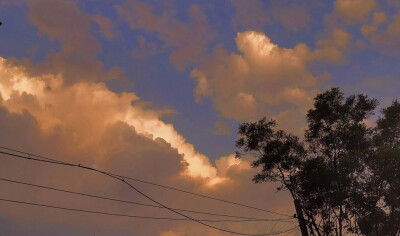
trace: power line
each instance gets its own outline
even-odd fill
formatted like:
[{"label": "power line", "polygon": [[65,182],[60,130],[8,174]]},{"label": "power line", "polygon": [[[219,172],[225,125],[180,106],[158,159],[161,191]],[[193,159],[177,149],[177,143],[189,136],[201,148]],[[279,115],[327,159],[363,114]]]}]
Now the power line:
[{"label": "power line", "polygon": [[145,181],[138,179],[124,176],[120,175],[116,175],[116,176],[134,181],[159,187],[188,194],[217,201],[226,203],[251,209],[265,212],[286,217],[293,218],[293,216],[280,213],[264,209],[251,206],[244,204],[226,200],[201,194],[196,193],[167,186],[146,181]]},{"label": "power line", "polygon": [[53,161],[34,158],[30,156],[27,157],[16,154],[4,152],[0,152],[0,153],[15,157],[42,162],[48,163],[68,166],[72,167],[76,167],[85,169],[100,173],[121,181],[129,186],[138,193],[153,202],[159,205],[168,210],[184,217],[205,226],[223,232],[225,232],[238,235],[257,236],[266,235],[275,235],[280,233],[262,234],[251,234],[238,232],[225,229],[213,226],[213,225],[208,224],[186,215],[168,207],[165,205],[157,201],[141,191],[137,188],[132,185],[123,178],[115,175],[114,174],[97,169],[81,165],[82,164],[76,164],[65,162],[61,162],[57,160]]},{"label": "power line", "polygon": [[66,162],[61,162],[57,160],[53,161],[51,160],[47,160],[39,159],[29,156],[27,157],[16,154],[4,152],[0,151],[0,153],[15,157],[20,158],[27,160],[31,160],[41,162],[60,165],[68,166],[72,167],[76,167],[85,169],[100,173],[121,181],[129,186],[138,193],[140,194],[151,201],[159,205],[168,210],[184,217],[190,220],[198,223],[207,227],[212,228],[216,230],[233,234],[240,235],[252,236],[273,235],[279,234],[283,232],[281,232],[266,234],[250,234],[238,232],[233,231],[213,226],[213,225],[208,224],[186,215],[179,212],[166,206],[150,197],[126,181],[122,178],[113,175],[113,174],[79,164],[68,163]]},{"label": "power line", "polygon": [[298,231],[299,226],[294,223],[292,224],[296,226],[296,227],[292,229],[294,230],[286,232],[286,235],[292,235],[290,234],[294,233],[294,235],[298,235],[296,234],[300,231]]},{"label": "power line", "polygon": [[[34,184],[19,181],[2,178],[0,178],[0,181],[3,181],[18,184],[30,186],[49,190],[61,192],[78,195],[94,198],[111,201],[131,204],[149,207],[158,208],[163,208],[163,207],[155,205],[148,204],[130,201],[112,198],[96,195],[73,191],[57,188]],[[199,211],[175,208],[170,208],[178,211],[195,213],[200,214],[218,216],[228,217],[232,218],[245,219],[249,221],[266,221],[287,222],[291,222],[293,221],[288,221],[292,218],[282,219],[266,219],[249,217],[232,215],[214,213]]]},{"label": "power line", "polygon": [[[66,210],[70,211],[87,213],[104,215],[121,217],[136,218],[144,219],[159,220],[183,221],[190,221],[189,219],[181,218],[160,217],[146,216],[133,215],[114,213],[99,211],[88,210],[75,208],[71,208],[63,207],[52,205],[36,203],[22,201],[0,198],[0,201],[15,203],[43,207],[57,209],[62,210]],[[243,222],[243,220],[216,220],[202,219],[198,221],[209,222]],[[253,220],[244,220],[244,222],[251,221],[255,221]]]},{"label": "power line", "polygon": [[293,233],[297,234],[298,231],[296,230],[300,227],[298,226],[294,226],[296,227],[292,228],[289,230],[283,233],[286,233],[286,235],[289,235]]},{"label": "power line", "polygon": [[[28,205],[36,206],[55,209],[62,210],[64,210],[76,212],[80,212],[94,214],[113,216],[123,217],[134,218],[146,219],[155,220],[163,220],[182,221],[188,221],[189,219],[180,218],[158,217],[142,216],[132,215],[113,213],[98,211],[87,210],[74,208],[70,208],[57,206],[52,205],[35,203],[22,201],[0,198],[0,201]],[[290,232],[298,227],[298,226],[294,227],[284,231],[278,232],[275,233],[278,234]],[[216,220],[202,220],[200,221],[215,222],[220,222],[222,221]]]},{"label": "power line", "polygon": [[[125,176],[108,172],[109,173],[117,177],[118,177],[146,184],[179,192],[196,196],[209,199],[239,206],[251,209],[270,213],[291,218],[293,218],[293,215],[282,214],[282,213],[277,212],[256,207],[244,204],[231,201],[218,198],[206,195],[196,193],[176,188],[159,184],[148,181],[130,177]],[[4,147],[0,146],[1,149],[3,149],[20,153],[35,157],[42,158],[46,160],[65,164],[67,165],[71,163],[69,163],[63,162],[58,160],[47,157],[34,154],[6,147]]]}]

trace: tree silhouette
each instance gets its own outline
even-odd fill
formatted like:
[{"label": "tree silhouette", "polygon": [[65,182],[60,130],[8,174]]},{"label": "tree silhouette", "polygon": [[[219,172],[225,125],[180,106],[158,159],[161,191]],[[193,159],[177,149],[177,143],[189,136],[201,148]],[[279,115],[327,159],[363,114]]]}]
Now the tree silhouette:
[{"label": "tree silhouette", "polygon": [[262,169],[252,180],[257,183],[264,182],[277,182],[281,184],[278,190],[285,190],[289,191],[295,203],[296,210],[300,209],[304,214],[304,220],[298,212],[299,224],[307,229],[302,231],[303,235],[334,235],[341,236],[347,233],[370,235],[398,235],[400,231],[400,104],[396,101],[389,107],[383,110],[383,117],[378,120],[376,128],[367,127],[365,121],[373,112],[379,102],[374,99],[370,99],[365,95],[352,95],[345,98],[343,93],[336,87],[318,95],[314,100],[314,108],[308,111],[307,118],[308,127],[305,132],[304,142],[297,137],[282,130],[277,130],[275,121],[263,119],[257,122],[242,123],[239,127],[239,139],[235,145],[242,151],[237,153],[238,158],[245,153],[257,158],[251,165]]},{"label": "tree silhouette", "polygon": [[364,196],[364,207],[359,207],[358,211],[360,215],[360,228],[363,233],[369,235],[400,235],[400,102],[394,101],[391,106],[382,110],[383,117],[379,118],[375,129],[374,140],[374,147],[372,152],[367,161],[369,169],[369,181],[365,183]]}]

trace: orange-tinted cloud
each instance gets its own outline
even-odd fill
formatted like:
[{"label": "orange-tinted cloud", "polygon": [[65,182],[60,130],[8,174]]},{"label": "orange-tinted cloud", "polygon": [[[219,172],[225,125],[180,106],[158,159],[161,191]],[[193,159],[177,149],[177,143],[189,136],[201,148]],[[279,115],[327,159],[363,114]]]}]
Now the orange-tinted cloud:
[{"label": "orange-tinted cloud", "polygon": [[145,58],[156,55],[164,51],[165,51],[165,46],[164,48],[154,43],[148,41],[145,37],[141,36],[139,36],[138,35],[137,40],[139,44],[132,52],[131,55],[134,58]]},{"label": "orange-tinted cloud", "polygon": [[116,32],[114,28],[114,26],[110,18],[105,17],[100,14],[96,14],[92,16],[93,20],[97,23],[100,29],[100,31],[103,37],[109,40],[113,39],[115,38],[117,33]]},{"label": "orange-tinted cloud", "polygon": [[[366,24],[361,27],[361,31],[365,37],[369,40],[373,48],[387,55],[396,56],[400,55],[400,39],[399,41],[400,33],[400,11],[398,11],[388,22],[387,19],[388,18],[384,12],[376,12],[370,24]],[[383,24],[387,22],[387,24]]]},{"label": "orange-tinted cloud", "polygon": [[[200,153],[177,132],[171,124],[164,123],[160,118],[163,112],[143,105],[134,93],[116,93],[111,91],[101,82],[78,82],[72,85],[63,86],[63,76],[50,74],[32,77],[26,71],[25,67],[7,63],[7,59],[1,58],[0,64],[0,142],[4,145],[54,157],[60,160],[77,163],[177,187],[239,202],[251,202],[256,205],[265,205],[265,199],[269,199],[269,209],[291,214],[292,204],[287,205],[288,195],[275,193],[275,185],[252,185],[250,181],[256,170],[250,168],[250,159],[238,160],[231,155],[217,159],[215,166],[210,163],[208,158]],[[143,221],[111,217],[104,217],[53,211],[49,212],[40,208],[34,208],[28,211],[15,205],[1,204],[1,215],[6,215],[14,224],[31,225],[43,225],[44,230],[53,225],[61,224],[71,232],[77,229],[110,234],[129,234],[133,232],[148,235],[158,235],[165,232],[190,235],[199,229],[203,235],[216,235],[216,231],[188,222],[173,222],[163,221],[155,224],[151,221]],[[44,165],[36,165],[30,162],[20,162],[11,158],[1,160],[0,171],[3,177],[91,193],[144,202],[128,188],[111,179],[77,169]],[[178,217],[165,211],[121,204],[106,203],[42,190],[23,188],[0,182],[0,194],[5,198],[71,207],[137,215],[148,215],[162,217]],[[201,200],[173,192],[169,193],[153,187],[140,185],[139,188],[169,206],[198,210],[246,215],[250,214],[248,209],[229,206],[217,202]],[[241,231],[257,233],[271,228],[273,223],[253,223],[224,223],[220,227]],[[251,212],[253,217],[276,217],[258,212]],[[275,230],[289,228],[291,223],[281,223]],[[34,217],[44,212],[48,212],[40,217]],[[202,215],[195,218],[207,218]]]},{"label": "orange-tinted cloud", "polygon": [[[276,195],[274,184],[254,185],[249,181],[257,171],[250,167],[251,158],[237,160],[231,155],[219,158],[214,165],[209,158],[198,151],[173,126],[162,121],[163,110],[155,109],[140,100],[135,93],[117,93],[110,90],[103,81],[112,77],[113,72],[105,73],[102,63],[95,56],[101,49],[99,42],[89,33],[92,29],[91,16],[80,11],[73,1],[49,0],[29,1],[30,20],[44,36],[60,41],[62,50],[50,54],[38,67],[26,60],[22,61],[10,58],[0,58],[0,140],[2,145],[14,147],[63,160],[90,166],[222,198],[240,202],[246,202],[291,215],[293,211],[289,196],[282,193]],[[219,235],[216,231],[188,222],[146,221],[68,213],[61,211],[49,211],[39,208],[30,208],[6,204],[0,204],[2,218],[6,218],[14,228],[29,233],[30,227],[42,228],[42,232],[63,226],[67,233],[97,232],[107,235],[115,234],[124,235],[138,234],[143,235]],[[37,165],[30,162],[17,162],[12,159],[2,159],[0,170],[2,176],[40,184],[143,202],[145,201],[129,189],[115,181],[85,171]],[[125,214],[178,217],[167,212],[156,209],[151,210],[138,206],[118,205],[43,191],[11,186],[0,182],[0,195],[7,198],[79,208],[101,210]],[[288,59],[295,62],[287,67],[309,75],[300,59],[314,61],[305,44],[293,49],[283,49],[262,37],[249,39],[243,34],[237,41],[245,63],[238,60],[239,68],[245,70],[249,61],[258,69],[260,64],[251,58],[258,57],[258,46],[266,53],[273,49],[282,59],[274,62],[278,66]],[[139,184],[139,188],[169,206],[198,210],[274,218],[272,215],[210,201],[205,201]],[[198,55],[196,50],[191,51],[190,46],[197,47],[197,42],[181,42],[193,28],[201,29],[205,18],[195,4],[190,10],[193,20],[190,24],[182,24],[175,20],[165,25],[172,31],[176,28],[178,33],[177,39],[157,28],[153,30],[173,46],[184,44],[179,50],[185,51],[175,57],[182,59],[189,55]],[[218,226],[243,232],[256,233],[270,231],[274,224],[270,222],[223,223]],[[285,93],[288,103],[302,100],[314,83],[314,78],[310,75],[308,83],[298,82],[306,87],[306,94],[300,89],[288,89]],[[256,109],[259,95],[244,91],[238,93],[237,102],[247,109]],[[292,227],[292,223],[280,223],[272,231]],[[198,96],[205,96],[201,89]],[[255,40],[259,46],[251,44]],[[204,91],[211,90],[205,86]]]},{"label": "orange-tinted cloud", "polygon": [[171,144],[172,148],[177,149],[184,157],[189,164],[188,171],[189,175],[213,178],[217,176],[216,169],[211,166],[207,157],[195,151],[193,145],[186,142],[184,138],[170,124],[166,124],[158,118],[162,113],[155,110],[147,110],[139,102],[132,106],[132,102],[138,101],[138,97],[133,93],[127,93],[117,94],[109,90],[104,83],[89,83],[81,82],[67,87],[63,86],[63,77],[51,75],[39,77],[30,77],[25,73],[24,68],[8,65],[5,60],[1,58],[0,69],[2,73],[0,89],[3,99],[3,104],[12,112],[20,113],[27,109],[36,119],[44,132],[51,132],[61,126],[68,130],[73,130],[74,141],[76,146],[96,146],[98,141],[96,137],[100,137],[108,125],[120,121],[124,122],[134,127],[137,132],[147,135],[153,139],[161,138]]},{"label": "orange-tinted cloud", "polygon": [[342,29],[338,28],[333,28],[331,32],[326,36],[322,38],[316,42],[316,50],[314,50],[313,55],[314,59],[318,61],[322,60],[322,61],[326,60],[334,63],[341,64],[345,62],[345,57],[344,53],[349,47],[351,43],[351,35],[346,31]]},{"label": "orange-tinted cloud", "polygon": [[336,0],[334,4],[335,8],[335,14],[337,14],[340,19],[348,23],[356,23],[364,21],[368,19],[368,17],[373,10],[377,7],[377,4],[375,0]]},{"label": "orange-tinted cloud", "polygon": [[37,67],[30,67],[30,73],[34,75],[45,73],[63,74],[65,79],[63,83],[70,84],[83,80],[90,81],[103,81],[122,77],[121,69],[115,67],[105,72],[103,63],[96,58],[97,54],[101,49],[100,42],[90,34],[91,24],[91,16],[81,11],[74,2],[65,0],[28,0],[29,11],[28,15],[30,22],[36,26],[40,35],[46,36],[51,39],[60,41],[62,49],[58,52],[53,52]]},{"label": "orange-tinted cloud", "polygon": [[189,23],[177,20],[174,11],[167,11],[160,15],[155,14],[151,5],[149,4],[135,0],[133,1],[128,1],[121,5],[115,7],[120,17],[126,21],[132,30],[141,29],[148,33],[156,35],[161,40],[170,48],[174,49],[169,58],[173,65],[180,70],[183,70],[188,65],[198,61],[199,58],[204,52],[206,45],[215,37],[216,33],[208,23],[207,17],[203,12],[199,5],[193,4],[188,8],[188,14],[190,19]]},{"label": "orange-tinted cloud", "polygon": [[253,31],[246,31],[237,34],[236,41],[237,48],[240,53],[229,53],[221,48],[217,48],[209,57],[204,60],[204,64],[192,71],[191,76],[198,82],[194,92],[195,97],[198,102],[203,97],[211,98],[216,109],[225,117],[241,121],[258,119],[263,116],[277,119],[286,127],[290,127],[293,132],[300,133],[302,117],[312,104],[312,100],[318,89],[318,80],[308,69],[312,63],[325,61],[339,63],[345,60],[341,50],[346,50],[350,36],[344,30],[334,30],[330,36],[317,42],[317,49],[312,51],[304,44],[299,44],[292,48],[281,48],[272,42],[264,33]]}]

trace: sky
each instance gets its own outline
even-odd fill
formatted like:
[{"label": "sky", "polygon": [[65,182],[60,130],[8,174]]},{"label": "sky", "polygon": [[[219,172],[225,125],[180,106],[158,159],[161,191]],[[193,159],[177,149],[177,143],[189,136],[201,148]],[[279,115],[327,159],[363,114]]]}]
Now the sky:
[{"label": "sky", "polygon": [[[276,120],[279,127],[301,137],[306,126],[304,117],[313,104],[313,97],[331,87],[339,87],[346,95],[364,93],[380,101],[379,110],[397,99],[400,86],[400,2],[395,0],[336,0],[332,1],[246,0],[193,1],[173,0],[158,1],[120,0],[1,0],[0,5],[0,92],[0,145],[114,172],[198,193],[256,206],[289,215],[295,213],[288,193],[276,191],[276,183],[252,184],[251,179],[258,170],[251,167],[254,157],[234,158],[239,123],[255,121],[265,117]],[[163,236],[204,235],[231,235],[191,222],[157,221],[85,214],[0,202],[0,235],[159,235]],[[99,175],[69,168],[44,165],[2,156],[0,160],[0,177],[14,180],[148,203],[144,198],[122,184]],[[77,197],[0,181],[0,198],[61,206],[146,216],[179,217],[168,211]],[[136,183],[141,190],[170,207],[274,219],[278,216]],[[248,234],[273,233],[293,227],[291,222],[223,222],[212,225]],[[201,219],[203,215],[189,215]]]}]

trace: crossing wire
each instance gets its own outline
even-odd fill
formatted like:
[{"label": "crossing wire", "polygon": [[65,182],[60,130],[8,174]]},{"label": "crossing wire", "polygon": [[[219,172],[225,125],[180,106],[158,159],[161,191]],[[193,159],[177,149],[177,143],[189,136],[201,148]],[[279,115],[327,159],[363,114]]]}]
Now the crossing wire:
[{"label": "crossing wire", "polygon": [[200,221],[192,217],[186,215],[168,207],[165,205],[157,201],[141,191],[137,188],[128,182],[123,178],[108,172],[97,169],[79,164],[75,164],[66,162],[62,162],[57,160],[50,160],[49,158],[41,159],[35,158],[28,154],[28,157],[16,154],[1,151],[0,153],[3,154],[14,157],[41,162],[46,163],[68,166],[72,167],[76,167],[100,173],[120,181],[124,183],[141,195],[153,202],[159,205],[168,210],[200,224],[207,227],[212,228],[219,231],[239,235],[253,236],[270,235],[274,235],[279,234],[282,232],[277,233],[261,234],[252,234],[233,231],[217,227]]},{"label": "crossing wire", "polygon": [[[96,195],[79,192],[73,191],[52,187],[45,186],[41,185],[18,181],[4,178],[0,178],[0,181],[30,186],[49,190],[77,195],[111,201],[131,204],[143,206],[148,207],[159,208],[163,208],[163,207],[156,205],[149,204],[118,199],[112,198]],[[257,218],[241,216],[222,214],[191,210],[176,208],[170,208],[178,211],[194,213],[207,215],[228,217],[231,218],[244,219],[248,221],[265,221],[288,222],[293,222],[288,220],[292,218],[280,219],[269,219]],[[234,222],[240,222],[239,220]],[[204,219],[200,221],[205,221]]]},{"label": "crossing wire", "polygon": [[[289,215],[269,210],[256,207],[248,205],[241,203],[231,201],[202,194],[200,194],[180,189],[155,183],[148,181],[121,175],[108,172],[111,174],[117,177],[118,177],[150,185],[175,191],[177,191],[183,193],[200,197],[209,199],[226,203],[251,209],[261,211],[286,217],[293,218],[293,215]],[[36,157],[55,162],[62,164],[69,165],[69,163],[60,161],[55,159],[43,156],[30,153],[14,149],[8,147],[0,146],[0,149],[4,149],[10,151],[21,153],[32,157]]]},{"label": "crossing wire", "polygon": [[[104,215],[113,216],[123,217],[134,218],[146,219],[157,220],[161,220],[182,221],[190,221],[190,219],[182,218],[159,217],[133,215],[125,214],[113,213],[101,211],[85,210],[86,209],[71,208],[52,205],[37,203],[28,202],[15,200],[0,198],[0,201],[27,205],[31,205],[40,207],[51,208],[61,210],[65,210],[70,211],[87,213]],[[218,220],[202,219],[198,221],[207,222],[245,222],[256,221],[254,220]]]}]

